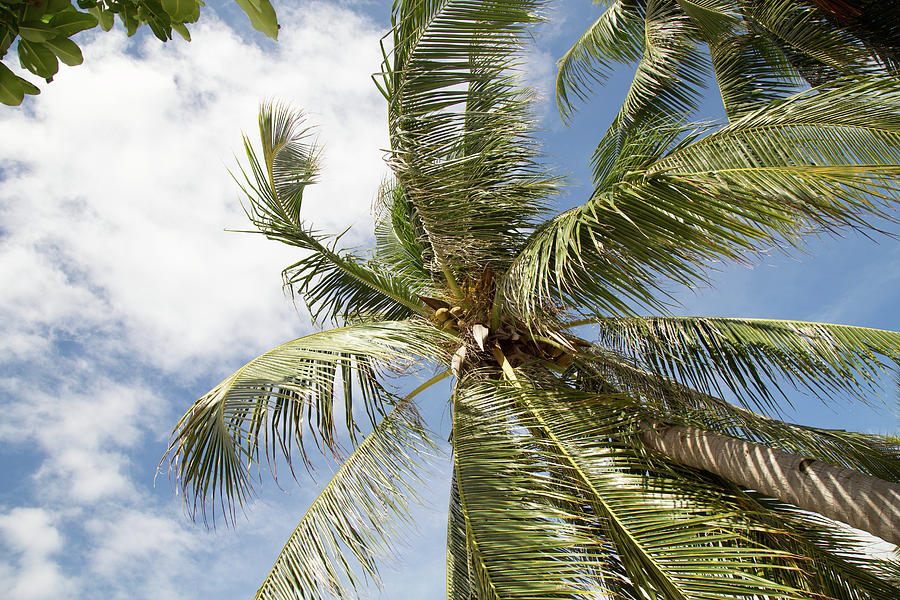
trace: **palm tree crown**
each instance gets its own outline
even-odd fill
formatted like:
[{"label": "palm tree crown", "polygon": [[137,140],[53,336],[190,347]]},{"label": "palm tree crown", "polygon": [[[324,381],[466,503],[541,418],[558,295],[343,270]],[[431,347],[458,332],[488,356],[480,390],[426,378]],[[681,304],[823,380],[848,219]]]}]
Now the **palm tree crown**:
[{"label": "palm tree crown", "polygon": [[[782,99],[720,127],[691,128],[663,118],[637,122],[628,135],[600,147],[594,191],[583,205],[554,216],[549,208],[559,180],[542,165],[529,112],[531,93],[519,85],[517,54],[539,16],[538,0],[408,0],[395,3],[379,86],[387,102],[392,178],[380,189],[372,253],[342,250],[339,237],[318,234],[300,218],[304,190],[315,181],[318,154],[301,113],[270,103],[260,113],[261,151],[245,140],[249,164],[242,177],[249,219],[265,236],[302,249],[302,258],[284,271],[285,280],[318,318],[340,326],[285,343],[253,360],[197,401],[177,425],[169,451],[172,469],[195,514],[229,519],[253,491],[252,465],[308,457],[310,443],[338,454],[342,420],[355,449],[305,514],[259,589],[258,598],[354,597],[391,547],[391,535],[404,519],[419,471],[418,455],[434,446],[415,408],[416,394],[452,374],[452,466],[447,541],[447,598],[808,599],[861,600],[895,598],[900,588],[900,563],[869,555],[857,536],[820,514],[757,490],[765,490],[674,458],[665,445],[667,431],[682,431],[814,461],[826,469],[850,469],[882,496],[900,489],[900,451],[896,439],[787,424],[775,418],[780,385],[801,387],[826,400],[838,395],[862,396],[900,356],[900,333],[808,322],[665,316],[667,286],[702,281],[711,261],[749,261],[760,249],[801,247],[806,232],[869,228],[872,220],[891,219],[900,168],[900,89],[892,82],[863,79]],[[437,373],[406,396],[395,396],[383,383],[386,375],[423,369]],[[598,326],[598,340],[581,339],[574,328],[587,322]]]}]

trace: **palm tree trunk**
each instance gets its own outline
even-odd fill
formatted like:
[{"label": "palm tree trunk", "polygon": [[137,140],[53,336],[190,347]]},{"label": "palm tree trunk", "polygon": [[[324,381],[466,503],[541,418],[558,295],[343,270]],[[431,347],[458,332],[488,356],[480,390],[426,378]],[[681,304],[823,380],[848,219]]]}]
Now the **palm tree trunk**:
[{"label": "palm tree trunk", "polygon": [[747,488],[795,505],[804,510],[811,511],[871,533],[895,545],[900,545],[900,485],[812,459],[772,449],[762,445],[683,426],[658,428],[650,427],[641,434],[641,440],[647,446],[684,465],[708,471]]}]

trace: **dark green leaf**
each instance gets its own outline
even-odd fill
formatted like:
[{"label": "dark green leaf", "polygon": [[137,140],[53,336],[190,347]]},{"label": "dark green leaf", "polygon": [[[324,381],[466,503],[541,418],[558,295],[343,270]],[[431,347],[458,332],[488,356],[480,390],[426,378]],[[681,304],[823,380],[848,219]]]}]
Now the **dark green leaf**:
[{"label": "dark green leaf", "polygon": [[171,17],[173,21],[182,22],[196,11],[197,7],[197,3],[196,0],[161,0],[162,7]]},{"label": "dark green leaf", "polygon": [[0,102],[10,106],[17,106],[21,104],[25,94],[35,95],[40,93],[38,89],[28,81],[21,78],[16,75],[4,64],[0,62]]},{"label": "dark green leaf", "polygon": [[128,1],[124,1],[121,5],[121,10],[117,13],[122,21],[125,28],[126,32],[129,37],[134,35],[141,24],[138,12],[140,7]]},{"label": "dark green leaf", "polygon": [[61,35],[69,37],[81,31],[89,29],[98,25],[98,18],[90,13],[77,11],[73,9],[59,12],[50,20],[50,25],[54,27]]},{"label": "dark green leaf", "polygon": [[91,13],[98,21],[100,26],[103,31],[110,31],[113,26],[114,22],[115,13],[99,6],[94,7],[89,9]]},{"label": "dark green leaf", "polygon": [[189,31],[185,25],[180,23],[173,23],[172,26],[173,31],[177,33],[185,40],[189,42],[191,41],[191,36]]},{"label": "dark green leaf", "polygon": [[12,42],[16,40],[16,35],[13,30],[0,24],[0,58],[4,57]]},{"label": "dark green leaf", "polygon": [[172,19],[166,12],[158,1],[154,0],[143,0],[138,10],[138,18],[149,26],[151,30],[158,39],[163,42],[170,40],[172,31],[171,27]]},{"label": "dark green leaf", "polygon": [[58,36],[45,42],[45,46],[49,47],[61,61],[70,66],[80,65],[83,61],[83,56],[81,50],[74,42],[67,38],[62,36]]},{"label": "dark green leaf", "polygon": [[58,61],[56,55],[49,48],[42,44],[28,41],[23,39],[19,41],[18,51],[20,62],[23,68],[25,68],[39,76],[49,79],[58,72]]},{"label": "dark green leaf", "polygon": [[45,15],[54,15],[72,6],[70,0],[46,0],[45,5]]},{"label": "dark green leaf", "polygon": [[32,42],[43,42],[60,34],[60,32],[50,25],[41,21],[31,21],[29,22],[23,22],[19,24],[19,33],[22,39]]}]

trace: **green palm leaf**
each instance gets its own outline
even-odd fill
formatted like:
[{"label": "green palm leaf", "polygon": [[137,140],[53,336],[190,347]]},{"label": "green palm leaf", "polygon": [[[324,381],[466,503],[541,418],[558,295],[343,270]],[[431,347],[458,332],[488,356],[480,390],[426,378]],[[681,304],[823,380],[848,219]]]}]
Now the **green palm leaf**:
[{"label": "green palm leaf", "polygon": [[696,28],[676,0],[647,0],[644,18],[643,52],[622,106],[611,128],[623,134],[637,122],[655,119],[660,116],[688,114],[695,108],[707,74],[710,69],[709,61],[696,45]]},{"label": "green palm leaf", "polygon": [[[883,74],[890,69],[876,48],[824,16],[814,3],[795,0],[753,1],[717,0],[624,0],[613,2],[560,60],[557,81],[557,99],[563,119],[570,117],[573,106],[569,93],[584,101],[593,82],[604,79],[613,61],[626,64],[641,59],[621,112],[613,125],[613,131],[624,131],[638,118],[684,118],[695,108],[699,90],[708,76],[714,74],[728,117],[734,119],[801,88],[798,74],[817,85],[844,76],[863,77],[872,73]],[[699,50],[704,46],[709,50],[709,60]]]},{"label": "green palm leaf", "polygon": [[848,30],[837,28],[809,3],[792,0],[780,0],[773,2],[743,2],[744,17],[751,23],[760,27],[799,55],[808,57],[825,66],[829,67],[832,72],[845,75],[863,75],[877,69],[869,60],[870,52],[861,41]]},{"label": "green palm leaf", "polygon": [[363,317],[379,320],[401,320],[415,315],[426,316],[430,315],[415,293],[422,291],[422,283],[404,273],[386,268],[376,261],[321,245],[318,250],[283,270],[284,283],[296,294],[303,298],[314,320],[325,321],[352,321]]},{"label": "green palm leaf", "polygon": [[[435,285],[435,274],[430,270],[433,260],[433,252],[427,239],[427,235],[414,207],[401,186],[394,181],[384,183],[375,212],[375,254],[376,260],[394,273],[411,282],[417,293],[431,297],[441,294],[440,288]],[[438,280],[442,274],[437,273]]]},{"label": "green palm leaf", "polygon": [[556,99],[560,112],[565,120],[573,114],[575,98],[584,101],[591,91],[592,83],[603,81],[611,70],[611,62],[630,63],[641,58],[643,50],[644,18],[643,7],[640,3],[626,0],[613,0],[605,11],[585,32],[558,62],[558,72],[556,80]]},{"label": "green palm leaf", "polygon": [[458,543],[465,542],[465,553],[458,551],[460,557],[468,556],[472,566],[469,577],[477,598],[588,598],[594,590],[608,589],[603,579],[611,574],[593,572],[585,549],[607,544],[584,520],[577,488],[558,482],[549,474],[547,461],[533,450],[533,437],[518,424],[510,408],[509,394],[499,393],[495,386],[470,384],[457,390],[454,401],[454,468],[460,512],[454,525],[465,529],[457,535]]},{"label": "green palm leaf", "polygon": [[446,586],[447,600],[470,600],[474,597],[472,563],[466,536],[466,524],[460,498],[455,469],[451,476],[451,489],[448,513]]},{"label": "green palm leaf", "polygon": [[402,319],[414,314],[429,315],[408,286],[408,282],[351,253],[337,251],[338,235],[328,247],[326,237],[318,235],[304,224],[300,216],[303,194],[307,186],[315,182],[318,154],[315,144],[310,142],[311,128],[305,126],[305,115],[282,105],[265,104],[261,107],[259,124],[262,158],[258,156],[248,138],[244,135],[244,146],[250,166],[249,175],[242,167],[243,183],[239,182],[249,202],[245,209],[252,223],[266,237],[311,252],[308,256],[284,270],[284,278],[305,300],[315,318],[326,320],[354,318],[363,313],[385,319]]},{"label": "green palm leaf", "polygon": [[[312,436],[317,445],[322,443],[335,454],[339,453],[334,411],[336,382],[340,381],[344,396],[346,426],[352,437],[357,427],[352,413],[354,372],[366,410],[373,422],[395,398],[377,380],[379,366],[409,367],[413,356],[439,358],[446,354],[441,343],[448,337],[438,330],[417,322],[387,322],[356,325],[312,334],[284,344],[256,358],[227,378],[196,402],[177,424],[167,454],[176,479],[192,512],[214,519],[219,508],[227,521],[233,519],[236,506],[243,505],[253,492],[251,466],[258,463],[261,448],[273,472],[279,452],[291,467],[294,449],[307,461],[303,435]],[[309,432],[304,433],[304,420],[308,421]]]},{"label": "green palm leaf", "polygon": [[807,557],[814,562],[815,568],[808,568],[796,573],[797,583],[835,600],[878,600],[895,596],[900,582],[900,563],[880,556],[872,552],[871,541],[863,538],[856,532],[819,516],[767,498],[761,498],[749,493],[746,508],[760,513],[783,529],[791,531],[791,535],[765,535],[767,543],[782,550]]},{"label": "green palm leaf", "polygon": [[[504,292],[527,315],[544,302],[561,302],[574,306],[592,306],[594,311],[626,312],[634,304],[652,306],[661,295],[661,277],[690,287],[702,282],[710,260],[745,261],[749,253],[802,245],[804,235],[814,231],[839,231],[847,228],[872,229],[872,219],[885,218],[897,199],[897,175],[900,171],[900,90],[894,81],[873,80],[803,93],[751,114],[708,135],[678,138],[689,130],[672,124],[647,123],[621,146],[622,158],[603,159],[593,197],[584,205],[561,214],[538,228],[509,271]],[[646,133],[649,142],[630,141]]]},{"label": "green palm leaf", "polygon": [[[489,406],[482,406],[478,412],[506,429],[514,422],[527,437],[528,447],[535,448],[545,471],[560,473],[557,495],[569,490],[563,500],[578,499],[582,520],[589,517],[592,527],[606,542],[608,560],[620,562],[629,583],[645,594],[684,599],[715,598],[810,598],[808,593],[782,582],[782,572],[797,568],[796,556],[751,541],[752,532],[771,528],[753,521],[735,508],[739,497],[731,497],[718,486],[693,477],[688,479],[658,469],[646,462],[627,437],[639,425],[640,413],[622,411],[623,405],[612,398],[598,398],[569,390],[561,392],[534,389],[521,382],[515,390],[495,391]],[[500,434],[493,428],[488,438],[499,438]],[[494,460],[495,470],[506,462]],[[479,447],[489,443],[481,437]]]},{"label": "green palm leaf", "polygon": [[417,457],[434,451],[436,447],[429,439],[412,400],[415,394],[449,374],[445,372],[433,378],[397,404],[344,462],[304,515],[279,554],[272,569],[256,593],[256,598],[293,600],[298,597],[319,599],[356,597],[362,578],[379,581],[378,562],[392,556],[391,540],[396,536],[398,525],[410,524],[412,520],[407,507],[417,497],[415,485],[420,482],[418,474],[422,467]]},{"label": "green palm leaf", "polygon": [[803,387],[822,398],[851,394],[861,398],[878,386],[879,378],[887,372],[890,364],[900,364],[900,333],[866,328],[796,321],[684,317],[598,318],[600,342],[606,347],[623,353],[661,376],[678,381],[700,391],[720,395],[722,383],[740,399],[771,406],[783,380],[798,387]]},{"label": "green palm leaf", "polygon": [[259,124],[262,158],[258,157],[249,138],[244,134],[244,149],[249,161],[250,175],[241,167],[244,183],[238,181],[251,203],[252,220],[263,231],[273,228],[283,228],[288,225],[296,229],[303,229],[300,214],[304,192],[307,186],[315,183],[319,168],[318,164],[319,150],[311,139],[314,130],[305,124],[305,115],[280,104],[265,103],[260,107]]},{"label": "green palm leaf", "polygon": [[465,273],[452,273],[463,265],[478,265],[464,268],[476,278],[487,265],[496,270],[509,262],[520,228],[532,226],[535,215],[544,208],[544,198],[553,191],[552,179],[535,163],[535,146],[529,134],[532,118],[527,114],[532,94],[516,87],[514,52],[519,50],[531,24],[537,21],[533,2],[505,0],[487,3],[470,0],[420,0],[394,5],[391,55],[386,59],[380,85],[388,103],[392,170],[415,209],[434,252],[434,269],[460,279]]},{"label": "green palm leaf", "polygon": [[[680,0],[679,4],[698,30],[698,41],[704,41],[708,49],[715,77],[727,116],[733,120],[774,100],[788,95],[800,88],[800,83],[779,44],[779,40],[747,16],[755,9],[744,3],[727,0]],[[773,18],[787,18],[786,14],[779,14]],[[675,115],[680,113],[669,111],[667,115]]]}]

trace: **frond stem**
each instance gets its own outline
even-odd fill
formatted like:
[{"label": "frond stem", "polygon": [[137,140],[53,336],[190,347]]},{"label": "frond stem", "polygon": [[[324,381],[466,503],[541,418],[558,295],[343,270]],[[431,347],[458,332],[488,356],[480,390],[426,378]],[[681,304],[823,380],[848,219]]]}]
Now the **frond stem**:
[{"label": "frond stem", "polygon": [[446,265],[442,264],[441,267],[449,288],[455,299],[462,301],[463,297],[461,290],[452,273]]},{"label": "frond stem", "polygon": [[591,324],[595,324],[604,319],[601,317],[591,317],[589,318],[580,319],[567,322],[560,325],[560,329],[568,329],[572,328]]},{"label": "frond stem", "polygon": [[452,371],[448,369],[434,376],[416,388],[404,397],[400,402],[404,402],[410,400],[421,392],[451,375]]}]

